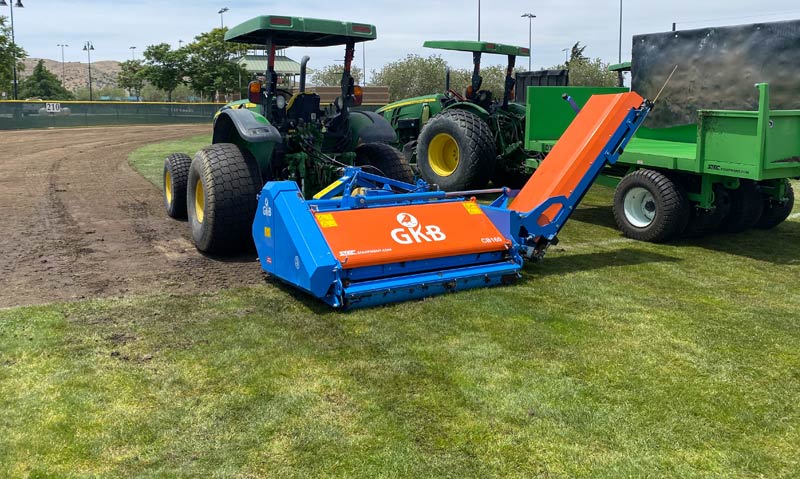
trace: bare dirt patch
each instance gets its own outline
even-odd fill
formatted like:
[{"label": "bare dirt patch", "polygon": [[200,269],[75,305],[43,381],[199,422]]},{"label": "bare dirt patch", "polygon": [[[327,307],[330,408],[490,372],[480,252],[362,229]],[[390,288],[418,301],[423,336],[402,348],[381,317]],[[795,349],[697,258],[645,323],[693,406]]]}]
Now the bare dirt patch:
[{"label": "bare dirt patch", "polygon": [[0,132],[0,307],[47,303],[56,301],[159,292],[175,293],[192,292],[259,283],[262,275],[253,255],[223,260],[201,256],[192,245],[186,223],[169,219],[164,211],[160,191],[128,166],[127,157],[130,152],[145,144],[197,135],[208,131],[208,126],[183,126],[128,127]]}]

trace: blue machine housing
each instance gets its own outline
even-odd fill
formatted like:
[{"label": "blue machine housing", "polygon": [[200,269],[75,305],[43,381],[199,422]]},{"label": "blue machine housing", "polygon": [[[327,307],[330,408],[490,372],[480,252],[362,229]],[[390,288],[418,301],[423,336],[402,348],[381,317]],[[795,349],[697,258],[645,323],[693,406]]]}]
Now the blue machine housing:
[{"label": "blue machine housing", "polygon": [[[304,199],[298,185],[291,181],[268,182],[259,196],[258,208],[253,225],[253,236],[263,270],[337,308],[364,307],[436,295],[441,293],[510,283],[519,278],[524,258],[541,259],[550,244],[557,242],[557,235],[606,164],[614,164],[653,106],[647,101],[640,108],[631,110],[621,125],[570,195],[550,198],[529,212],[520,212],[509,209],[508,205],[518,192],[505,189],[450,193],[434,190],[422,180],[413,185],[375,175],[354,167],[347,167],[339,180],[311,200]],[[465,201],[466,197],[489,192],[502,193],[491,205],[481,205],[481,210],[513,246],[505,252],[471,254],[385,264],[359,268],[345,269],[328,244],[315,216],[316,212],[335,211],[444,202]],[[542,213],[554,204],[562,205],[561,209],[547,225],[540,225],[538,221]]]}]

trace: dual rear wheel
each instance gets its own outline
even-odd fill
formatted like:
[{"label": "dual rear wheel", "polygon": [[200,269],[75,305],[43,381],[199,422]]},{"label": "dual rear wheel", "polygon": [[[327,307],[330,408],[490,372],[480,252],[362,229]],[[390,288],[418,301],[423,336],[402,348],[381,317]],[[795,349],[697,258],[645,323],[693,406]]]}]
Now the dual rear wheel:
[{"label": "dual rear wheel", "polygon": [[786,199],[778,202],[760,191],[757,183],[743,179],[738,189],[730,190],[718,185],[714,185],[714,206],[709,210],[699,208],[691,203],[684,187],[681,183],[661,172],[653,170],[641,169],[627,175],[618,185],[614,195],[613,212],[616,223],[625,236],[638,240],[652,242],[664,242],[680,237],[698,237],[718,231],[729,233],[738,233],[754,227],[765,229],[773,228],[787,219],[794,205],[794,195],[791,185],[786,181]]}]

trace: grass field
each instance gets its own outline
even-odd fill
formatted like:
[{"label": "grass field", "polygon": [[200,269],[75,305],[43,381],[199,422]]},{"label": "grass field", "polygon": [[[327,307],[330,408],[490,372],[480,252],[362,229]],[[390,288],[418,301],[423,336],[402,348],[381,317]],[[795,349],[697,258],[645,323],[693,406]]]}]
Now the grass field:
[{"label": "grass field", "polygon": [[[644,244],[623,239],[613,226],[608,189],[594,188],[543,263],[526,265],[523,280],[515,286],[474,291],[349,313],[335,313],[314,300],[277,283],[183,297],[153,296],[0,310],[0,477],[509,477],[743,477],[787,478],[800,476],[800,242],[800,221],[796,217],[771,232],[757,231],[666,245]],[[159,178],[161,158],[175,146],[138,151],[132,158],[137,163],[157,152],[159,161],[142,163],[145,176]],[[186,141],[187,152],[198,147]]]}]

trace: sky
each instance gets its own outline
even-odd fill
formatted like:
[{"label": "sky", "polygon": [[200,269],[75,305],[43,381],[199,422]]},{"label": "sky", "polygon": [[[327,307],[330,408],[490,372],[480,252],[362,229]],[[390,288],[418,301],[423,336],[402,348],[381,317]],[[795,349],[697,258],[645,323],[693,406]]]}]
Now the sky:
[{"label": "sky", "polygon": [[[336,1],[308,0],[283,1],[213,0],[173,1],[135,0],[22,0],[24,8],[14,8],[16,41],[33,57],[60,60],[62,50],[56,44],[68,44],[64,60],[86,62],[85,41],[91,41],[95,48],[91,60],[128,60],[134,54],[138,59],[147,45],[165,42],[177,47],[180,41],[189,42],[197,35],[220,25],[219,11],[223,6],[231,9],[223,15],[225,25],[231,27],[255,16],[271,14],[336,19],[377,25],[378,40],[364,44],[367,72],[412,53],[426,56],[437,52],[454,68],[469,68],[472,57],[467,53],[430,50],[422,47],[423,40],[474,40],[478,34],[478,0],[415,0],[393,1],[380,0]],[[494,1],[481,2],[481,40],[528,46],[529,20],[520,16],[529,12],[537,16],[532,22],[533,69],[545,68],[563,62],[566,49],[578,41],[587,46],[585,55],[612,63],[618,60],[620,1],[623,12],[623,61],[629,59],[633,35],[671,30],[673,21],[679,30],[800,18],[800,0],[671,0],[667,1],[645,0],[514,0]],[[310,68],[321,67],[342,59],[343,47],[321,49],[289,49],[286,54],[298,60],[305,54],[311,56]],[[483,65],[505,63],[503,57],[486,55]],[[357,66],[362,66],[362,53],[360,45],[357,49]],[[8,16],[8,7],[0,7],[0,15]],[[527,67],[527,60],[520,59],[518,65]]]}]

